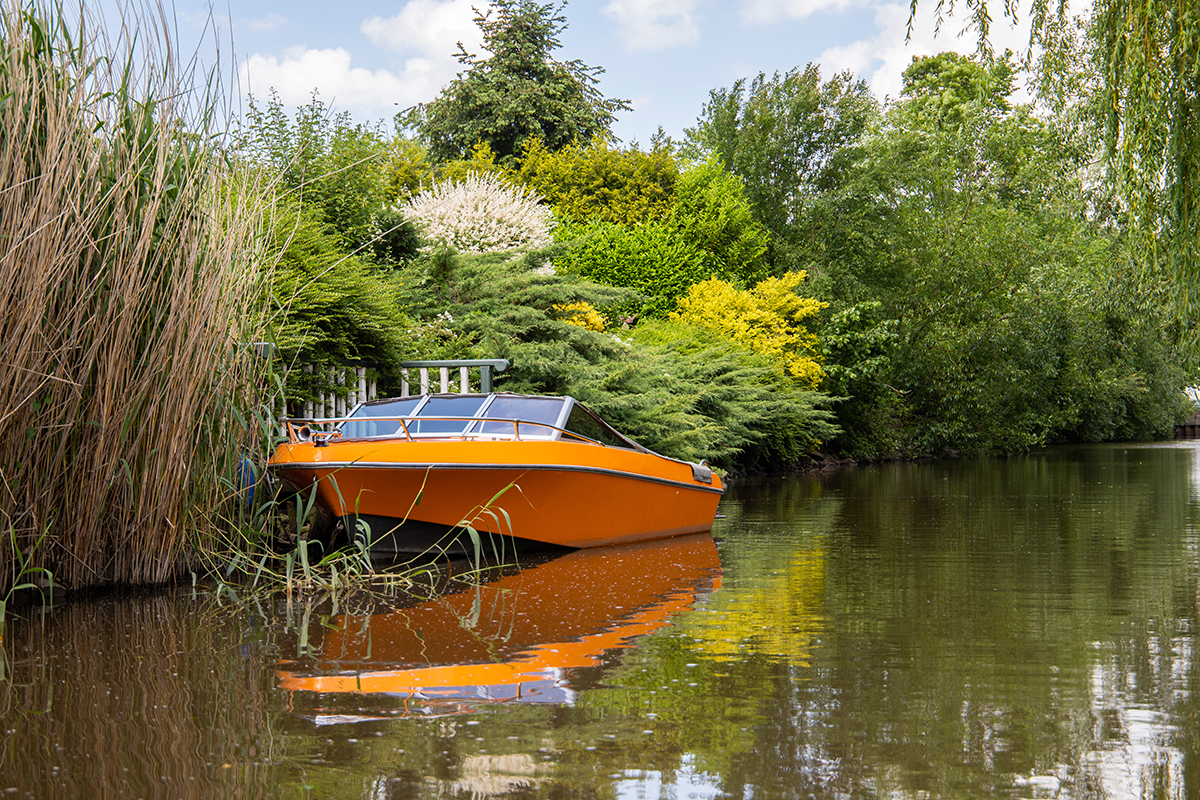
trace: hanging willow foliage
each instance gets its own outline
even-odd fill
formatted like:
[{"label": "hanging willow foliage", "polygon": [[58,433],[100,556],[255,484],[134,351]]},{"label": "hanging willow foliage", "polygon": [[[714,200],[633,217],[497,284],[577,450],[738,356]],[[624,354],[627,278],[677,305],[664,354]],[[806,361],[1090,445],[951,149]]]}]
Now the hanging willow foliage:
[{"label": "hanging willow foliage", "polygon": [[[1131,245],[1131,257],[1147,300],[1175,306],[1179,318],[1194,339],[1200,335],[1200,57],[1200,5],[1192,0],[1093,0],[1090,34],[1101,74],[1096,82],[1109,174],[1114,190],[1123,202]],[[1043,57],[1055,58],[1052,50],[1063,43],[1061,32],[1069,10],[1065,0],[1032,0],[1029,10],[1031,21],[1031,46],[1045,49]],[[965,0],[983,52],[988,49],[987,38],[992,19],[988,0]],[[1019,0],[1004,0],[1003,14],[1016,23]],[[954,1],[937,0],[937,17],[953,11]],[[919,0],[910,0],[910,27]]]},{"label": "hanging willow foliage", "polygon": [[212,82],[181,65],[170,35],[173,26],[162,8],[123,7],[120,25],[109,28],[84,9],[0,0],[0,307],[0,512],[0,596],[22,568],[46,569],[67,586],[163,581],[179,568],[187,540],[211,524],[211,512],[229,492],[226,480],[237,457],[234,423],[248,396],[253,364],[244,343],[254,339],[258,328],[247,313],[257,292],[252,243],[258,219],[250,184],[232,177],[217,146],[217,93]]}]

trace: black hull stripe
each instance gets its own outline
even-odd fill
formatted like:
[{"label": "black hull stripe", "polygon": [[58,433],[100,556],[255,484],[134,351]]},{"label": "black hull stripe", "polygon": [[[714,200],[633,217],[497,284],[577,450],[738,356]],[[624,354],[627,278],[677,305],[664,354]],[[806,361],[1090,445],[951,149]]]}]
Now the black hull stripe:
[{"label": "black hull stripe", "polygon": [[549,471],[576,472],[624,478],[710,493],[723,494],[724,490],[709,486],[684,482],[610,469],[569,465],[520,464],[444,463],[377,462],[317,462],[270,464],[268,468],[280,471],[292,469],[304,470],[325,469],[379,469],[424,470],[481,470],[496,471],[500,470],[526,472],[531,471]]}]

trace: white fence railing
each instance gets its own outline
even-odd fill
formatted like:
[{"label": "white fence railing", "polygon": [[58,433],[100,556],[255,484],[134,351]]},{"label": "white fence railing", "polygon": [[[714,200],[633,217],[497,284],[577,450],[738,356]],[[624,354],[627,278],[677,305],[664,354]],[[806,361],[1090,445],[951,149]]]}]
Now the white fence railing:
[{"label": "white fence railing", "polygon": [[[317,392],[317,398],[304,404],[303,415],[308,418],[329,417],[343,417],[358,404],[377,397],[377,381],[372,377],[368,379],[368,369],[364,367],[329,367],[321,369],[327,372],[330,391]],[[306,365],[302,368],[305,373],[312,375],[314,371],[313,365]]]},{"label": "white fence railing", "polygon": [[492,392],[492,372],[502,372],[508,368],[509,362],[503,359],[480,359],[474,360],[420,361],[403,362],[399,365],[402,377],[401,386],[401,396],[411,396],[410,370],[416,369],[419,375],[418,386],[420,390],[417,394],[430,394],[430,370],[437,370],[438,381],[437,388],[440,393],[451,392],[451,370],[457,371],[458,393],[471,393],[473,385],[470,380],[470,370],[476,367],[479,371],[478,393],[485,394]]},{"label": "white fence railing", "polygon": [[[399,366],[401,374],[401,396],[439,392],[477,393],[484,394],[492,392],[494,373],[502,372],[509,367],[509,361],[502,359],[477,359],[472,360],[420,361],[402,362]],[[326,375],[327,380],[319,382],[331,388],[317,392],[315,399],[304,403],[303,416],[310,419],[343,417],[359,403],[378,398],[376,370],[363,366],[315,367]],[[308,376],[316,375],[313,365],[305,365],[301,370]],[[470,374],[473,369],[478,369],[478,379],[473,381]],[[411,371],[416,371],[416,382],[410,382]],[[431,373],[436,379],[436,383],[431,383]],[[457,385],[453,387],[452,374]]]}]

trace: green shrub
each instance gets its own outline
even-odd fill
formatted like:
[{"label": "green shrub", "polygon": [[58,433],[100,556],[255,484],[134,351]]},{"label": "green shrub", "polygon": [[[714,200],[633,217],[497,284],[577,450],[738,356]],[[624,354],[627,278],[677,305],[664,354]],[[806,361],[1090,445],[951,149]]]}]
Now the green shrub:
[{"label": "green shrub", "polygon": [[720,273],[720,268],[713,258],[684,239],[672,225],[665,221],[645,223],[628,229],[605,221],[580,227],[561,226],[555,235],[557,240],[569,244],[569,249],[554,259],[555,268],[566,274],[577,275],[599,283],[634,289],[646,298],[641,301],[628,301],[614,310],[625,315],[661,318],[674,309],[678,298],[694,284]]},{"label": "green shrub", "polygon": [[709,331],[677,323],[654,321],[641,323],[632,330],[592,331],[563,319],[562,307],[585,303],[597,308],[618,306],[632,293],[567,276],[538,272],[552,251],[533,253],[516,262],[499,255],[449,256],[436,266],[431,259],[406,270],[414,297],[424,299],[416,309],[424,320],[444,319],[472,343],[475,357],[508,357],[513,367],[498,377],[498,386],[506,391],[575,395],[639,443],[670,457],[709,461],[734,471],[787,468],[836,432],[825,394],[803,391],[781,375],[776,364]]},{"label": "green shrub", "polygon": [[[340,239],[315,208],[283,203],[272,227],[268,247],[280,251],[271,289],[273,306],[278,310],[272,336],[286,364],[329,366],[356,363],[376,364],[387,379],[395,374],[395,364],[409,357],[412,349],[411,320],[401,309],[404,295],[389,271],[347,253],[340,245]],[[288,381],[293,400],[308,399],[308,394],[323,387],[307,384],[296,374]]]},{"label": "green shrub", "polygon": [[[676,322],[644,321],[633,332],[633,365],[618,365],[598,386],[608,391],[608,398],[584,384],[579,395],[644,444],[663,453],[693,460],[704,458],[717,466],[737,472],[778,471],[795,468],[807,455],[838,434],[828,395],[804,389],[780,374],[776,363],[708,330]],[[694,419],[688,428],[661,412],[680,406]]]},{"label": "green shrub", "polygon": [[672,218],[683,238],[695,247],[711,256],[723,278],[748,286],[767,277],[766,253],[768,248],[768,236],[764,228],[755,220],[753,211],[745,196],[742,179],[725,171],[718,161],[711,160],[693,165],[684,170],[676,183]]}]

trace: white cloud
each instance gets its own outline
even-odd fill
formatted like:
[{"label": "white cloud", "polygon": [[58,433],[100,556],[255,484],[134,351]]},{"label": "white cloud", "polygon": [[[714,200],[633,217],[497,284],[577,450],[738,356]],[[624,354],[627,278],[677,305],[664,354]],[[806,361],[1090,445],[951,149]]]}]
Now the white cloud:
[{"label": "white cloud", "polygon": [[816,13],[830,11],[841,11],[854,6],[860,6],[866,4],[863,0],[742,0],[739,4],[739,15],[744,23],[767,25],[790,19],[803,19]]},{"label": "white cloud", "polygon": [[308,102],[315,88],[324,102],[338,111],[349,111],[359,118],[390,118],[396,111],[433,98],[440,88],[440,73],[427,60],[416,58],[408,60],[402,73],[398,75],[387,70],[370,70],[351,67],[351,54],[342,48],[317,50],[298,47],[287,50],[282,58],[255,54],[242,63],[239,77],[243,87],[261,98],[273,89],[285,107],[302,105]]},{"label": "white cloud", "polygon": [[[910,7],[906,4],[882,4],[875,7],[877,35],[842,47],[827,49],[818,59],[825,77],[847,69],[866,79],[877,97],[897,97],[902,87],[902,73],[911,63],[914,56],[929,55],[947,51],[970,54],[977,50],[978,35],[974,28],[966,28],[964,16],[944,17],[940,30],[936,32],[936,2],[921,2],[913,22],[911,37],[905,42]],[[1022,56],[1029,45],[1029,21],[1014,26],[1007,18],[993,20],[989,37],[994,51],[999,54],[1007,48]],[[1019,87],[1014,99],[1022,101],[1027,99]]]},{"label": "white cloud", "polygon": [[700,40],[700,34],[696,12],[697,0],[612,0],[603,9],[604,13],[616,21],[627,50],[644,50],[657,51],[677,46],[695,44]]},{"label": "white cloud", "polygon": [[372,17],[363,21],[361,29],[375,45],[399,54],[418,53],[434,62],[444,62],[457,65],[454,54],[457,50],[457,43],[461,41],[469,52],[477,52],[482,41],[481,32],[475,23],[473,6],[483,6],[476,0],[410,0],[399,13],[390,18]]},{"label": "white cloud", "polygon": [[479,0],[409,0],[395,17],[372,17],[363,21],[360,28],[373,44],[404,60],[398,69],[366,69],[352,66],[352,54],[344,48],[316,49],[300,46],[287,49],[282,56],[256,53],[242,63],[239,76],[243,86],[261,98],[273,89],[286,107],[307,104],[314,90],[337,111],[349,111],[358,119],[389,119],[396,111],[433,99],[461,68],[455,57],[459,40],[472,52],[477,52],[481,39],[472,5],[483,7]]}]

